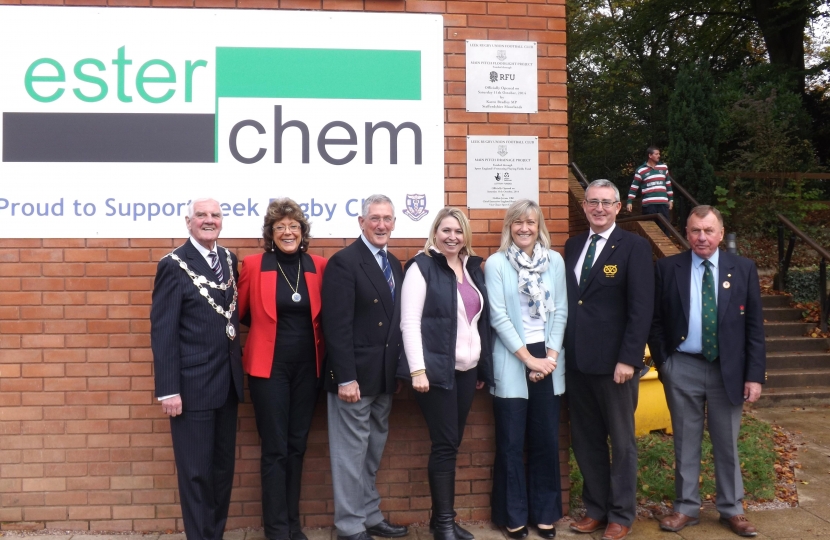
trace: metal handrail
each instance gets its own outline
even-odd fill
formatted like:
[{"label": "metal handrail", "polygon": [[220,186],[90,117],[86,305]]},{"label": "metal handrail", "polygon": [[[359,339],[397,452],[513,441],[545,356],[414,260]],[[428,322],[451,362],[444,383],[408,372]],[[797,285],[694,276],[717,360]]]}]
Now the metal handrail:
[{"label": "metal handrail", "polygon": [[589,183],[587,179],[575,162],[571,162],[570,165],[575,177],[582,187],[587,189]]},{"label": "metal handrail", "polygon": [[633,216],[615,220],[617,223],[621,223],[641,221],[654,221],[658,222],[668,229],[684,250],[692,249],[689,243],[670,222],[662,214],[648,214],[650,215]]},{"label": "metal handrail", "polygon": [[[779,221],[778,228],[778,264],[779,268],[778,277],[778,289],[783,291],[786,278],[797,238],[802,239],[805,243],[819,254],[821,258],[819,266],[819,275],[820,327],[822,332],[826,332],[828,328],[827,320],[830,315],[830,300],[827,293],[827,262],[830,258],[830,253],[797,227],[780,213],[776,215]],[[785,256],[784,247],[784,227],[791,231],[790,239]]]}]

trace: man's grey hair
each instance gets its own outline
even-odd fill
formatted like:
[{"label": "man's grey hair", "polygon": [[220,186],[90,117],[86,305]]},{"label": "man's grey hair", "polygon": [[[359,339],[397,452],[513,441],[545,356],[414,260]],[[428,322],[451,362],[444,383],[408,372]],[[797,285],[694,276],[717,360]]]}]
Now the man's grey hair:
[{"label": "man's grey hair", "polygon": [[369,209],[370,205],[375,204],[382,204],[386,203],[390,205],[392,209],[392,214],[394,218],[395,212],[395,207],[392,201],[388,196],[381,194],[373,194],[363,200],[362,207],[362,215],[364,218],[368,217]]},{"label": "man's grey hair", "polygon": [[199,198],[195,198],[190,201],[187,207],[187,217],[192,218],[194,215],[194,208],[197,203],[202,202],[213,201],[219,203],[216,199],[209,197],[203,197]]},{"label": "man's grey hair", "polygon": [[589,184],[585,190],[585,197],[587,200],[588,191],[592,188],[612,188],[615,194],[615,202],[620,202],[620,195],[619,190],[615,184],[609,180],[605,179],[598,179],[589,183]]}]

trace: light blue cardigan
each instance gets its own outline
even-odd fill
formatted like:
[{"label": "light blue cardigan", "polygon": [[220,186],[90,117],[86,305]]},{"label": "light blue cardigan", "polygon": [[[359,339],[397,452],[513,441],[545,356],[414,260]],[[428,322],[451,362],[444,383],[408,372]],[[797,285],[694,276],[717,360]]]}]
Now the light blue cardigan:
[{"label": "light blue cardigan", "polygon": [[536,383],[530,383],[527,379],[525,366],[513,353],[526,344],[524,338],[517,271],[513,268],[504,252],[495,253],[488,258],[485,265],[485,276],[490,308],[491,325],[496,332],[493,354],[494,374],[496,385],[490,392],[500,398],[528,398],[528,384],[551,384],[551,378],[556,396],[565,393],[565,360],[563,342],[568,310],[564,261],[557,252],[549,250],[549,267],[542,275],[542,281],[549,290],[555,308],[553,312],[548,312],[545,327],[545,347],[559,352],[556,368],[550,378]]}]

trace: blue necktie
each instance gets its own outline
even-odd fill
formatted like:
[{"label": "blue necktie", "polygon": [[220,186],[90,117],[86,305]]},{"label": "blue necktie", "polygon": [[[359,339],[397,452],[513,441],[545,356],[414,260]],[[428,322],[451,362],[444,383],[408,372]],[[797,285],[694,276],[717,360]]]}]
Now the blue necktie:
[{"label": "blue necktie", "polygon": [[382,268],[384,276],[389,286],[393,301],[395,297],[395,288],[392,271],[388,261],[387,254],[385,250],[380,250],[378,253],[382,260]]},{"label": "blue necktie", "polygon": [[211,266],[216,276],[219,283],[222,283],[223,279],[223,271],[216,252],[212,251],[208,254],[211,260]]}]

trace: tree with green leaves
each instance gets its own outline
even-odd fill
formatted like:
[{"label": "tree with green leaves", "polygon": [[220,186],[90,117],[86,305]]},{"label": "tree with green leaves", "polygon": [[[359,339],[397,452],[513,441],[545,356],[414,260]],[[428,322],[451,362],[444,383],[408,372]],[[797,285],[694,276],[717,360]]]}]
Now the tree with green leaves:
[{"label": "tree with green leaves", "polygon": [[717,161],[719,117],[714,94],[714,84],[708,66],[699,63],[682,65],[676,78],[675,89],[671,96],[669,108],[669,144],[667,151],[672,177],[680,182],[700,204],[713,204],[716,182],[714,165]]}]

